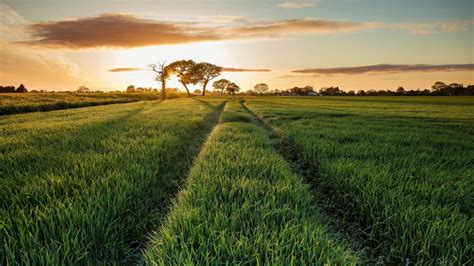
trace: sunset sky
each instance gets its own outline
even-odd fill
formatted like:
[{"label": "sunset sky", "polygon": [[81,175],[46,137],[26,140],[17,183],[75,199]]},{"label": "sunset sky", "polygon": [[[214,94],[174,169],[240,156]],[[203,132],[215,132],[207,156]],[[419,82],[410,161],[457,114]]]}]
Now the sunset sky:
[{"label": "sunset sky", "polygon": [[[255,83],[265,82],[273,89],[285,89],[296,86],[310,85],[316,88],[338,86],[345,90],[373,89],[428,88],[435,82],[474,84],[474,0],[346,0],[260,1],[242,0],[222,1],[92,0],[0,0],[0,85],[18,85],[23,82],[28,89],[74,90],[81,85],[103,90],[124,90],[127,85],[159,87],[147,65],[159,61],[170,62],[181,59],[192,59],[198,62],[204,61],[223,66],[226,70],[221,77],[235,81],[244,90],[251,89]],[[181,87],[173,79],[168,86]]]}]

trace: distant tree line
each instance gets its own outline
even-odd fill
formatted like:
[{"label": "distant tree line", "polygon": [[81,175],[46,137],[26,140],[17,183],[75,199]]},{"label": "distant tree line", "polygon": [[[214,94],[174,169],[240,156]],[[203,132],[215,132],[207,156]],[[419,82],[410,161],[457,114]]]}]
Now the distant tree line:
[{"label": "distant tree line", "polygon": [[24,93],[29,92],[23,84],[21,84],[16,88],[13,86],[0,86],[0,93]]},{"label": "distant tree line", "polygon": [[[237,84],[226,79],[220,79],[212,83],[213,91],[209,91],[211,95],[224,95],[224,93],[231,95],[239,94],[248,95],[287,96],[474,96],[474,85],[463,86],[463,84],[453,83],[449,84],[439,81],[434,84],[430,90],[426,89],[406,90],[401,86],[396,91],[389,90],[371,90],[345,91],[337,87],[326,87],[316,90],[311,86],[295,87],[284,90],[273,89],[272,91],[266,83],[259,83],[254,86],[252,90],[248,90],[244,92],[240,92],[240,88]],[[191,60],[180,60],[168,65],[163,64],[153,65],[157,74],[156,78],[162,85],[161,89],[151,87],[147,88],[130,85],[126,88],[126,93],[161,93],[163,99],[170,95],[173,97],[199,95],[205,96],[208,83],[220,75],[222,68],[208,63],[195,63]],[[37,90],[28,91],[22,83],[16,88],[13,86],[0,86],[0,93],[24,93],[28,92],[37,93],[53,92],[55,91]],[[186,94],[181,93],[178,88],[166,88],[166,82],[172,74],[176,75],[186,91]],[[79,86],[75,92],[80,93],[104,93],[104,91],[98,90],[92,90],[85,86]],[[202,84],[202,90],[196,89],[191,94],[188,85]],[[111,93],[120,93],[124,91],[107,91]],[[61,93],[70,93],[73,91],[57,91]]]},{"label": "distant tree line", "polygon": [[255,85],[253,90],[249,90],[244,94],[251,95],[268,95],[291,96],[474,96],[474,85],[463,86],[463,84],[454,83],[446,84],[444,82],[438,81],[431,88],[431,90],[426,89],[406,90],[402,87],[399,87],[396,91],[388,90],[362,90],[356,91],[352,90],[348,91],[344,91],[338,87],[328,87],[322,88],[317,91],[311,86],[299,87],[295,87],[285,90],[270,90],[266,84],[262,83]]}]

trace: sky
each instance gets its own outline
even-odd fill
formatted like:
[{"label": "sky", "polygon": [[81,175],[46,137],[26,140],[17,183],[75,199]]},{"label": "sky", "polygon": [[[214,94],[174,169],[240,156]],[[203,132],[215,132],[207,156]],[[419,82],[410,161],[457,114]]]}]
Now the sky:
[{"label": "sky", "polygon": [[[244,90],[252,89],[255,84],[264,82],[272,89],[287,89],[292,87],[309,85],[315,88],[338,86],[344,90],[395,89],[402,85],[405,89],[428,88],[437,81],[451,83],[474,84],[474,0],[309,0],[285,1],[215,0],[211,1],[105,0],[0,0],[0,85],[18,85],[22,82],[28,89],[63,90],[74,90],[83,85],[95,90],[124,90],[130,84],[143,87],[160,87],[148,65],[157,62],[170,62],[183,59],[212,63],[224,67],[221,77],[234,81]],[[176,78],[172,78],[167,87],[181,87]]]}]

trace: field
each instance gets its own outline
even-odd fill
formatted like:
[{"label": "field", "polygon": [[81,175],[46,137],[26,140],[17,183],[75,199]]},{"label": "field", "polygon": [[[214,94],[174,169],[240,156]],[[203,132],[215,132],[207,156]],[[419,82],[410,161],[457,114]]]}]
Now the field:
[{"label": "field", "polygon": [[155,100],[159,98],[158,94],[150,93],[0,93],[0,115],[20,113],[40,111],[46,111],[91,106],[132,102],[143,100]]},{"label": "field", "polygon": [[1,195],[0,232],[3,244],[1,251],[2,264],[160,264],[171,265],[194,264],[331,264],[350,265],[371,263],[472,264],[474,251],[474,99],[467,97],[197,97],[190,99],[173,99],[162,102],[148,101],[45,112],[0,116],[0,185]]}]

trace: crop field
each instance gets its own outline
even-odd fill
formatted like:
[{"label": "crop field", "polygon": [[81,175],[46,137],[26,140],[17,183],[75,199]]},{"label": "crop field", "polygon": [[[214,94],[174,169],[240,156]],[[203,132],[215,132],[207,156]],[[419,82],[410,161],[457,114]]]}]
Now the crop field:
[{"label": "crop field", "polygon": [[246,104],[293,149],[299,163],[308,172],[307,177],[321,199],[328,201],[329,211],[337,214],[342,223],[356,231],[375,257],[386,263],[416,262],[424,264],[457,262],[469,264],[473,262],[474,228],[474,102],[472,98],[394,97],[343,97],[339,98],[297,99],[249,99]]},{"label": "crop field", "polygon": [[0,93],[0,115],[29,112],[42,111],[46,111],[81,107],[132,102],[143,100],[156,100],[159,96],[153,93],[29,93],[25,94],[21,93]]},{"label": "crop field", "polygon": [[[230,264],[271,265],[348,265],[382,263],[387,264],[474,264],[474,99],[467,97],[269,97],[227,96],[183,98],[160,101],[145,101],[62,110],[0,116],[0,225],[2,265],[17,264],[93,264],[202,265]],[[11,106],[29,104],[12,99]]]},{"label": "crop field", "polygon": [[186,173],[204,138],[215,123],[222,108],[221,101],[201,101],[189,99],[162,102],[142,102],[39,113],[5,116],[0,119],[1,210],[0,217],[3,266],[6,262],[27,264],[67,265],[89,263],[121,263],[132,261],[150,231],[160,224],[169,202],[185,177]]}]

